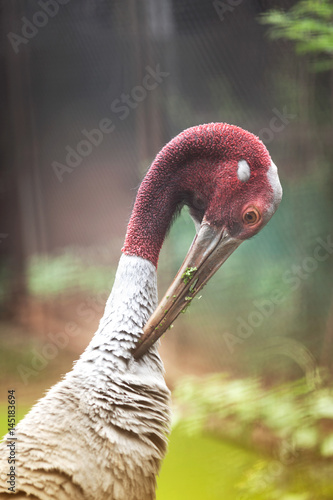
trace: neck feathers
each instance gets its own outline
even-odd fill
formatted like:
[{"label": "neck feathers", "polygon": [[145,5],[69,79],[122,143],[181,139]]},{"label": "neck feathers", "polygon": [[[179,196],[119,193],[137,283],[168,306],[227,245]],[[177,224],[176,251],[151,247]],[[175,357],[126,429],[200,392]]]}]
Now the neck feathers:
[{"label": "neck feathers", "polygon": [[149,369],[153,369],[162,376],[164,371],[162,363],[157,351],[157,346],[153,346],[148,357],[143,357],[139,362],[135,362],[131,353],[142,335],[144,326],[157,306],[158,299],[157,294],[157,284],[156,269],[150,261],[136,256],[122,255],[118,267],[112,291],[106,304],[105,310],[98,329],[86,350],[82,355],[79,363],[93,362],[97,372],[101,367],[101,373],[106,374],[110,369],[110,375],[114,376],[115,370],[123,376],[132,376],[145,363],[149,365]]}]

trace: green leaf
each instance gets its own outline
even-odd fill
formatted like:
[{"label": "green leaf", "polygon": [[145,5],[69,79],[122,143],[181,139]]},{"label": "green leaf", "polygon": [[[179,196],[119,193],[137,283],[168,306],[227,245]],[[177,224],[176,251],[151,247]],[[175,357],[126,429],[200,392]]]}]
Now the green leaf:
[{"label": "green leaf", "polygon": [[333,399],[331,395],[327,393],[323,393],[318,396],[317,399],[314,404],[313,409],[313,413],[315,417],[320,418],[333,418]]},{"label": "green leaf", "polygon": [[333,456],[333,434],[331,434],[323,440],[322,444],[320,449],[322,456],[327,457]]},{"label": "green leaf", "polygon": [[294,445],[298,448],[309,449],[313,448],[317,445],[318,441],[318,432],[316,428],[312,427],[308,427],[304,428],[300,428],[295,431],[293,435],[293,439]]},{"label": "green leaf", "polygon": [[[270,26],[268,33],[271,39],[285,39],[294,42],[296,53],[301,54],[323,55],[331,57],[333,54],[333,3],[329,0],[323,0],[319,1],[311,0],[303,0],[287,11],[273,9],[260,17],[259,22]],[[321,65],[318,70],[316,65],[309,65],[315,71],[331,70],[333,64]]]}]

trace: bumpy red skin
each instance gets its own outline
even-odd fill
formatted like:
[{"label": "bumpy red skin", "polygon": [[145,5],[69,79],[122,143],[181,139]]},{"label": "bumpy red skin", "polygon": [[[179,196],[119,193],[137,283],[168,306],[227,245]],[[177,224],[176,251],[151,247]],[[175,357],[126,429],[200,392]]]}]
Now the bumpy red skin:
[{"label": "bumpy red skin", "polygon": [[[230,234],[244,240],[258,232],[264,219],[254,226],[245,227],[242,221],[242,213],[247,206],[255,205],[263,214],[269,207],[273,197],[273,192],[268,180],[267,172],[272,161],[265,146],[256,136],[238,127],[222,123],[212,123],[189,128],[174,138],[159,152],[147,173],[139,189],[128,227],[123,250],[125,254],[139,256],[149,260],[157,267],[159,253],[176,208],[186,196],[197,196],[206,203],[205,220],[217,226],[224,226]],[[237,176],[238,161],[246,160],[250,167],[251,175],[247,182],[241,182]]]}]

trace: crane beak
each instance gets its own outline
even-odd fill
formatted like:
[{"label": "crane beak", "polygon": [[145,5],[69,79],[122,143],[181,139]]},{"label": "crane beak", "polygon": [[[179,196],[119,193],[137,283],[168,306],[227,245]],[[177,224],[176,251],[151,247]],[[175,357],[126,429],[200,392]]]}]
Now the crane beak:
[{"label": "crane beak", "polygon": [[208,281],[211,277],[227,259],[240,244],[241,240],[231,237],[224,228],[218,228],[209,224],[204,219],[183,263],[176,276],[163,298],[143,329],[143,334],[132,355],[137,359],[143,355],[171,325],[180,313],[185,311],[193,299]]}]

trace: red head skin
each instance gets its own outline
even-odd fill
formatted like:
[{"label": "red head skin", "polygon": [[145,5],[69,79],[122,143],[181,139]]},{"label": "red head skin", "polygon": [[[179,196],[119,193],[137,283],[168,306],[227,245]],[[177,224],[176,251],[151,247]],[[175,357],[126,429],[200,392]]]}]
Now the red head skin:
[{"label": "red head skin", "polygon": [[[139,189],[127,230],[123,251],[126,255],[134,255],[150,260],[156,267],[160,250],[174,214],[183,203],[188,204],[194,218],[200,222],[204,216],[207,223],[226,228],[230,235],[240,239],[246,239],[257,233],[270,217],[274,196],[267,174],[271,161],[268,151],[261,141],[254,135],[238,127],[222,123],[212,123],[189,128],[170,141],[158,154],[147,173]],[[239,181],[237,174],[239,160],[245,160],[250,167],[251,175],[247,182]],[[251,225],[244,223],[243,214],[254,206],[260,215],[258,222]]]}]

